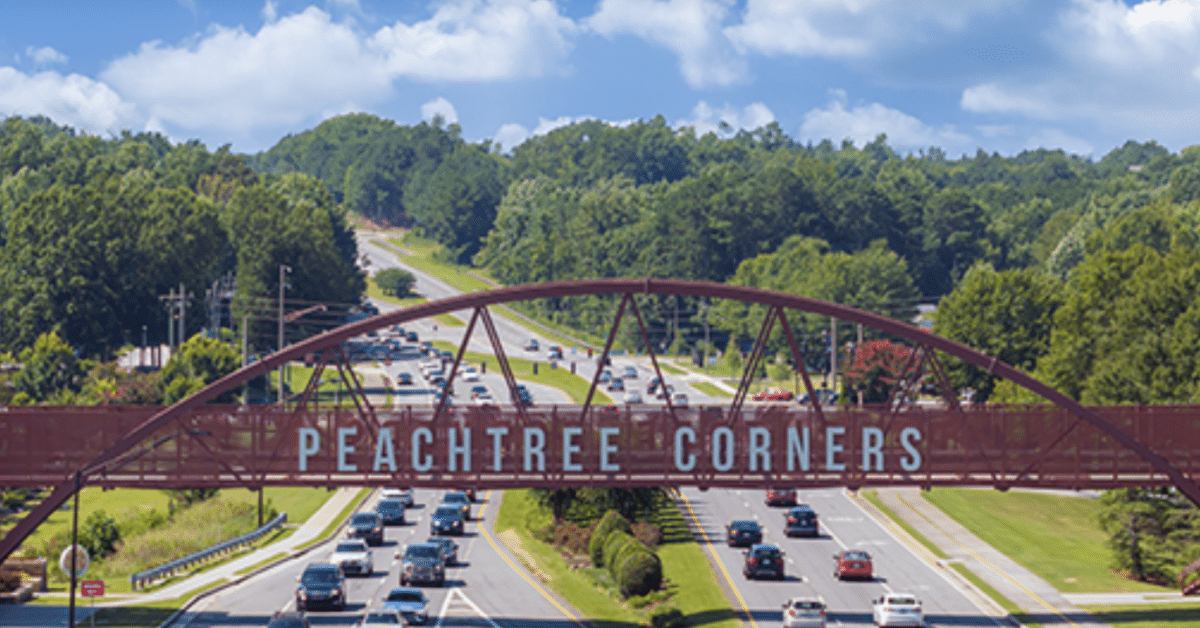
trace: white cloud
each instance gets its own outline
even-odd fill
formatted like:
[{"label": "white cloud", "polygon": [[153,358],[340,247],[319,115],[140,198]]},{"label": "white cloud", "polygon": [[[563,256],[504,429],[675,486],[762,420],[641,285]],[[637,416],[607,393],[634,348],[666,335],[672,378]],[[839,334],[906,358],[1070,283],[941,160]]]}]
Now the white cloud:
[{"label": "white cloud", "polygon": [[36,48],[29,46],[26,50],[26,56],[33,60],[36,64],[45,65],[59,63],[64,63],[68,61],[68,57],[64,54],[48,46],[40,48]]},{"label": "white cloud", "polygon": [[596,32],[607,37],[624,34],[631,34],[670,49],[680,58],[680,70],[688,84],[696,88],[712,85],[726,85],[743,81],[747,78],[746,62],[736,54],[727,38],[719,31],[731,4],[730,0],[602,0],[596,13],[586,20],[586,24]]},{"label": "white cloud", "polygon": [[404,76],[429,80],[488,81],[540,75],[554,71],[564,71],[563,61],[572,47],[566,36],[574,32],[575,22],[558,14],[556,6],[547,0],[497,0],[485,3],[477,0],[461,0],[442,5],[430,19],[410,26],[402,23],[380,29],[367,42],[368,48],[383,56],[383,66],[391,77]]},{"label": "white cloud", "polygon": [[65,124],[93,134],[115,133],[121,130],[139,126],[139,117],[134,105],[125,101],[108,85],[77,74],[63,75],[56,72],[44,72],[28,75],[11,67],[0,67],[0,115],[46,115],[59,124]]},{"label": "white cloud", "polygon": [[430,19],[409,25],[400,22],[363,35],[351,23],[335,22],[328,13],[314,6],[293,15],[277,15],[274,2],[264,4],[265,23],[257,33],[217,25],[187,44],[146,43],[136,52],[114,61],[100,77],[127,99],[138,103],[156,123],[190,130],[201,129],[243,133],[255,128],[294,125],[319,114],[323,117],[362,109],[391,95],[394,80],[404,77],[435,81],[491,81],[538,75],[551,70],[559,70],[570,46],[565,36],[575,29],[572,20],[559,16],[556,7],[546,0],[458,0],[441,5]]},{"label": "white cloud", "polygon": [[847,138],[860,146],[873,140],[880,134],[886,134],[888,145],[897,148],[919,149],[936,145],[951,154],[968,148],[972,143],[970,137],[958,131],[951,125],[934,128],[903,112],[875,103],[847,108],[846,93],[840,90],[833,90],[833,98],[826,108],[813,109],[806,113],[800,131],[800,140],[818,142],[826,138],[836,142]]},{"label": "white cloud", "polygon": [[1094,147],[1087,141],[1070,135],[1058,129],[1049,128],[1040,130],[1026,140],[1023,147],[1030,150],[1044,149],[1061,149],[1068,154],[1091,155],[1094,151]]},{"label": "white cloud", "polygon": [[273,0],[266,0],[262,13],[263,19],[268,23],[276,21],[278,17],[277,8],[277,3]]},{"label": "white cloud", "polygon": [[421,118],[428,121],[433,119],[435,115],[441,117],[445,123],[450,124],[458,123],[458,114],[453,104],[443,97],[438,98],[425,103],[421,107]]},{"label": "white cloud", "polygon": [[726,28],[723,33],[742,51],[803,56],[860,57],[899,45],[930,40],[934,31],[959,31],[977,14],[993,12],[1012,3],[1001,0],[924,0],[920,2],[898,2],[894,0],[808,0],[801,2],[790,0],[749,0],[740,23]]},{"label": "white cloud", "polygon": [[522,125],[515,123],[508,123],[501,126],[492,139],[494,143],[499,144],[501,150],[505,152],[511,152],[512,148],[519,145],[525,141],[531,136],[529,130]]},{"label": "white cloud", "polygon": [[[692,110],[692,120],[680,120],[676,122],[675,127],[692,127],[699,137],[711,132],[723,136],[728,136],[739,130],[754,130],[776,120],[775,116],[767,106],[760,101],[746,106],[739,111],[727,103],[719,110],[715,110],[704,101],[700,101]],[[728,133],[721,127],[727,125]]]},{"label": "white cloud", "polygon": [[[971,112],[1006,114],[1038,120],[1083,121],[1102,132],[1124,137],[1156,138],[1161,142],[1185,145],[1193,142],[1200,125],[1200,0],[1146,0],[1130,7],[1120,0],[1075,0],[1060,14],[1058,23],[1046,33],[1047,41],[1059,51],[1061,63],[1036,77],[1016,77],[970,86],[963,90],[961,106]],[[1035,135],[1031,142],[1054,136]]]},{"label": "white cloud", "polygon": [[[593,116],[561,116],[551,119],[540,117],[538,123],[532,131],[520,124],[514,123],[508,123],[501,126],[497,133],[493,135],[493,142],[501,144],[503,152],[509,152],[515,147],[532,137],[545,135],[561,127],[590,120],[598,120]],[[621,121],[603,121],[604,123],[614,127],[623,128],[635,122],[634,118]]]}]

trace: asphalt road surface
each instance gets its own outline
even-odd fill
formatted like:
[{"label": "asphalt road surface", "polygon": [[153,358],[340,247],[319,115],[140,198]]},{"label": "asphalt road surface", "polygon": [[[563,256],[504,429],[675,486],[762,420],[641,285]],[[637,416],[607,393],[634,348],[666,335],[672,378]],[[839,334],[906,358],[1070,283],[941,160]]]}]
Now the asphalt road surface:
[{"label": "asphalt road surface", "polygon": [[[463,536],[455,538],[459,544],[459,565],[447,567],[447,578],[443,587],[421,587],[430,601],[427,607],[430,626],[453,626],[563,628],[578,626],[567,615],[560,604],[542,593],[542,588],[523,571],[514,568],[514,558],[498,549],[494,535],[480,533],[480,526],[489,525],[498,508],[499,494],[494,492],[489,496],[482,495],[472,509],[472,521],[467,523]],[[323,544],[301,558],[286,562],[237,586],[218,593],[200,602],[174,626],[178,628],[202,628],[224,626],[265,626],[276,611],[295,610],[296,580],[308,563],[326,561],[333,550],[332,542]],[[415,507],[409,510],[406,526],[387,526],[384,545],[373,548],[375,574],[368,576],[347,578],[348,604],[343,612],[314,610],[306,613],[314,626],[354,625],[367,611],[380,609],[387,592],[399,585],[399,560],[393,556],[411,542],[424,542],[429,536],[429,517],[441,498],[443,491],[416,489]],[[374,499],[363,506],[364,511],[374,510]]]}]

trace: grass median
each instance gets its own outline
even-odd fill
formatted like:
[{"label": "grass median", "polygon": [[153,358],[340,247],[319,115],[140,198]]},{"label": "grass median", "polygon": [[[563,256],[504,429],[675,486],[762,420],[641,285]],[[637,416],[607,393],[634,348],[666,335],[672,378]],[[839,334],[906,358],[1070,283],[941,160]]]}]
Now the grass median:
[{"label": "grass median", "polygon": [[725,398],[731,398],[735,395],[709,382],[699,381],[701,382],[691,382],[689,385],[698,390],[710,396]]},{"label": "grass median", "polygon": [[[496,532],[535,575],[577,610],[594,626],[630,626],[646,624],[647,610],[634,608],[602,586],[590,567],[573,568],[558,550],[534,537],[531,531],[541,528],[551,522],[551,515],[540,508],[528,490],[505,490],[495,524]],[[673,504],[664,503],[654,517],[664,532],[663,543],[655,548],[663,564],[664,580],[672,594],[670,603],[683,613],[692,627],[736,628],[740,625],[737,615],[729,605],[699,546],[692,537],[679,511]]]},{"label": "grass median", "polygon": [[1019,491],[1002,492],[976,489],[937,487],[921,495],[990,545],[1030,570],[1059,590],[1065,592],[1171,592],[1179,589],[1128,580],[1110,570],[1111,551],[1107,544],[1109,538],[1100,528],[1098,521],[1100,505],[1098,500],[1081,497]]},{"label": "grass median", "polygon": [[1079,607],[1089,612],[1098,622],[1118,628],[1200,628],[1200,601],[1193,602],[1178,602],[1159,604],[1144,604],[1125,606],[1109,606],[1089,605]]},{"label": "grass median", "polygon": [[[368,281],[366,293],[370,298],[402,307],[409,307],[427,302],[427,298],[417,295],[400,298],[384,294],[375,281],[374,277],[370,277]],[[445,327],[462,327],[466,324],[459,319],[449,314],[438,314],[432,318],[437,321]]]}]

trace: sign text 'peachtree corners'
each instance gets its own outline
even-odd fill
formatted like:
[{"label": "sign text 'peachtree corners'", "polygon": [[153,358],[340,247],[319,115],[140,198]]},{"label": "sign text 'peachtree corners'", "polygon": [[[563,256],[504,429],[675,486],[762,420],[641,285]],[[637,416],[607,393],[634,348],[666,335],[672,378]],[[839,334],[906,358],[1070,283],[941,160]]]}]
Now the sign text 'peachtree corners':
[{"label": "sign text 'peachtree corners'", "polygon": [[[558,428],[497,426],[482,428],[483,434],[474,434],[471,427],[434,428],[421,426],[400,437],[389,427],[380,428],[377,439],[361,439],[359,427],[339,427],[325,440],[320,430],[306,427],[298,430],[298,468],[299,472],[380,473],[410,472],[567,473],[618,473],[633,470],[622,467],[628,444],[621,427],[597,427],[587,436],[583,427],[571,426]],[[683,425],[653,441],[665,445],[651,449],[665,473],[691,473],[702,469],[723,473],[806,472],[810,471],[915,472],[922,468],[922,456],[918,445],[924,437],[917,427],[903,427],[887,444],[883,428],[868,426],[852,436],[844,426],[826,426],[816,447],[811,427],[715,426],[703,434],[696,428]],[[311,469],[313,461],[333,453],[332,468]]]}]

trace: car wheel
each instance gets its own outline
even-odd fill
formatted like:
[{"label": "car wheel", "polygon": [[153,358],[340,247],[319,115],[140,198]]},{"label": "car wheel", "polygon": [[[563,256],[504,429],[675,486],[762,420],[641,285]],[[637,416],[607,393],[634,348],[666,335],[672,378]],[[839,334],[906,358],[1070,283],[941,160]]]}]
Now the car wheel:
[{"label": "car wheel", "polygon": [[399,582],[401,586],[407,586],[408,582],[403,576],[401,576]]}]

